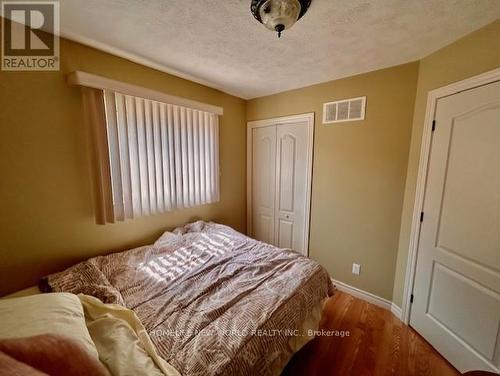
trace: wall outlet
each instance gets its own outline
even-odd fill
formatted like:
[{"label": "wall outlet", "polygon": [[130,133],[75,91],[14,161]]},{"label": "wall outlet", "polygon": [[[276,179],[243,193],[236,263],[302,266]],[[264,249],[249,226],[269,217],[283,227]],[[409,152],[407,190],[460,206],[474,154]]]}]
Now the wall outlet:
[{"label": "wall outlet", "polygon": [[361,268],[359,264],[353,263],[352,270],[352,274],[359,275],[360,273],[360,268]]}]

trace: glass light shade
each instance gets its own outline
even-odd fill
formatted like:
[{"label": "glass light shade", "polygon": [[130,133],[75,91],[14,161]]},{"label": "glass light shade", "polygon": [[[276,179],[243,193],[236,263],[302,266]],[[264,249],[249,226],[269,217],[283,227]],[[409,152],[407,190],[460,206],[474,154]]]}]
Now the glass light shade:
[{"label": "glass light shade", "polygon": [[301,11],[301,3],[297,0],[266,0],[260,8],[259,13],[261,21],[268,29],[280,32],[293,26],[298,19]]}]

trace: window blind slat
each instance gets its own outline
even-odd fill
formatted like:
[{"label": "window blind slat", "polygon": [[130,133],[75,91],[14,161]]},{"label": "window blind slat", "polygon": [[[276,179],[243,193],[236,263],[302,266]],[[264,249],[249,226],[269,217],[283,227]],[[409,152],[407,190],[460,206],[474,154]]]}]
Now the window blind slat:
[{"label": "window blind slat", "polygon": [[137,141],[140,179],[141,195],[142,215],[150,215],[149,194],[149,187],[148,164],[146,140],[146,131],[145,116],[144,99],[140,98],[135,98],[136,114],[136,121]]},{"label": "window blind slat", "polygon": [[198,111],[194,110],[193,113],[193,124],[192,122],[193,130],[193,151],[194,173],[194,201],[195,205],[200,205],[201,201],[200,195],[201,195],[200,170],[200,161],[199,138],[199,128]]},{"label": "window blind slat", "polygon": [[123,196],[124,218],[133,218],[133,208],[132,197],[130,163],[130,159],[128,139],[128,133],[126,113],[125,99],[124,95],[115,92],[115,102],[117,118],[117,130],[119,142],[119,152],[120,168],[122,180],[122,190]]},{"label": "window blind slat", "polygon": [[122,220],[200,205],[217,201],[219,197],[218,116],[210,113],[108,91],[104,95],[111,184],[114,220]]},{"label": "window blind slat", "polygon": [[187,113],[186,108],[180,107],[180,134],[181,144],[182,166],[182,189],[183,207],[190,207],[189,198],[189,182],[188,159],[187,131]]},{"label": "window blind slat", "polygon": [[181,209],[184,208],[183,192],[182,179],[182,156],[181,143],[180,120],[180,111],[178,106],[173,106],[174,118],[174,143],[175,165],[176,196],[177,208]]},{"label": "window blind slat", "polygon": [[167,106],[161,102],[160,107],[160,118],[161,138],[162,157],[163,190],[164,204],[166,212],[172,209],[171,195],[171,191],[169,157],[168,129],[167,120]]},{"label": "window blind slat", "polygon": [[214,201],[219,201],[220,199],[220,177],[221,175],[219,167],[220,160],[219,159],[219,118],[218,116],[214,114],[213,116],[215,120],[215,161],[214,163],[216,175],[215,182],[216,180],[215,190],[216,188],[216,193]]},{"label": "window blind slat", "polygon": [[147,169],[149,192],[148,191],[150,214],[152,215],[157,213],[156,204],[156,167],[154,146],[153,131],[153,120],[152,101],[148,100],[144,100],[144,122],[145,133],[147,160]]},{"label": "window blind slat", "polygon": [[172,208],[177,208],[177,204],[176,187],[177,187],[176,180],[175,159],[175,155],[174,144],[175,146],[174,137],[174,114],[172,105],[167,105],[168,123],[168,131],[169,153],[169,164],[170,186],[170,197],[172,204]]},{"label": "window blind slat", "polygon": [[188,202],[190,207],[195,205],[195,200],[194,195],[195,197],[194,186],[194,160],[193,137],[193,111],[187,108],[187,122],[186,126],[187,130],[187,145],[188,167],[188,181],[189,185],[188,186],[189,198]]},{"label": "window blind slat", "polygon": [[130,162],[130,169],[132,200],[133,216],[142,216],[141,185],[139,167],[138,144],[138,139],[136,123],[136,118],[135,101],[134,97],[126,96],[126,119],[128,135],[129,156]]},{"label": "window blind slat", "polygon": [[204,162],[205,154],[205,144],[204,139],[205,135],[204,116],[203,112],[199,112],[199,150],[200,172],[200,191],[201,195],[200,199],[202,204],[207,201],[206,188],[207,190],[206,181],[206,167]]},{"label": "window blind slat", "polygon": [[156,206],[158,212],[161,213],[165,211],[164,196],[163,185],[164,187],[163,178],[163,168],[162,159],[163,155],[161,135],[160,107],[160,103],[153,101],[152,104],[153,131],[154,149],[155,167],[154,176],[155,180]]},{"label": "window blind slat", "polygon": [[205,130],[204,137],[205,147],[204,162],[205,166],[206,186],[206,192],[207,194],[206,201],[211,201],[212,197],[211,192],[212,182],[210,158],[210,118],[208,113],[204,113],[204,132]]},{"label": "window blind slat", "polygon": [[210,148],[211,182],[211,201],[215,201],[216,193],[216,178],[215,173],[216,175],[215,156],[215,138],[216,126],[214,117],[209,113],[210,123],[210,138],[209,142]]}]

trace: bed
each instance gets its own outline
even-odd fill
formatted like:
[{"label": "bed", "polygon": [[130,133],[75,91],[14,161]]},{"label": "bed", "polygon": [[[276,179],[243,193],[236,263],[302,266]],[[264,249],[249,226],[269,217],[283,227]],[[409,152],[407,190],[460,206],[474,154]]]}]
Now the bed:
[{"label": "bed", "polygon": [[290,250],[281,249],[250,238],[224,225],[199,221],[165,233],[156,243],[124,252],[92,258],[42,280],[41,287],[43,291],[92,295],[105,303],[118,304],[132,310],[141,321],[160,356],[183,375],[278,375],[294,353],[315,335],[313,330],[317,329],[323,304],[334,290],[327,272],[317,263]]}]

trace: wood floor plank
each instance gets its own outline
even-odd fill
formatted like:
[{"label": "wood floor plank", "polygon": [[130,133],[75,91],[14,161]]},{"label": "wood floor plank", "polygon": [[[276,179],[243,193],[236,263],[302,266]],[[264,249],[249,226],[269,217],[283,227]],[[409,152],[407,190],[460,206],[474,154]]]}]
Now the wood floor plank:
[{"label": "wood floor plank", "polygon": [[338,351],[336,358],[340,374],[353,374],[353,368],[355,361],[358,356],[359,352],[363,350],[364,323],[366,322],[366,308],[364,304],[359,304],[354,301],[355,304],[352,304],[350,310],[346,312],[346,314],[341,322],[341,326],[333,329],[337,330],[343,328],[350,328],[350,336],[342,338],[338,337],[333,337],[334,339],[333,343],[336,345],[333,351],[344,348],[340,345],[346,345],[345,348],[350,348],[352,351]]},{"label": "wood floor plank", "polygon": [[355,376],[457,376],[461,375],[441,355],[411,328],[405,325],[388,311],[342,292],[337,291],[333,297],[326,303],[319,329],[349,332],[349,336],[323,336],[317,337],[297,353],[291,360],[283,372],[282,376],[308,375]]},{"label": "wood floor plank", "polygon": [[409,365],[408,361],[409,355],[409,348],[407,339],[408,337],[408,331],[403,329],[403,324],[397,319],[393,316],[392,325],[392,342],[390,346],[391,348],[391,358],[393,365],[394,370],[393,375],[409,376]]},{"label": "wood floor plank", "polygon": [[399,338],[395,338],[394,334],[392,318],[390,316],[388,320],[383,320],[383,327],[381,331],[381,336],[379,341],[382,343],[392,344],[392,346],[377,346],[377,353],[374,366],[373,373],[374,376],[391,376],[396,375],[395,362],[398,358],[394,356],[394,351],[393,346],[395,345],[399,348]]}]

